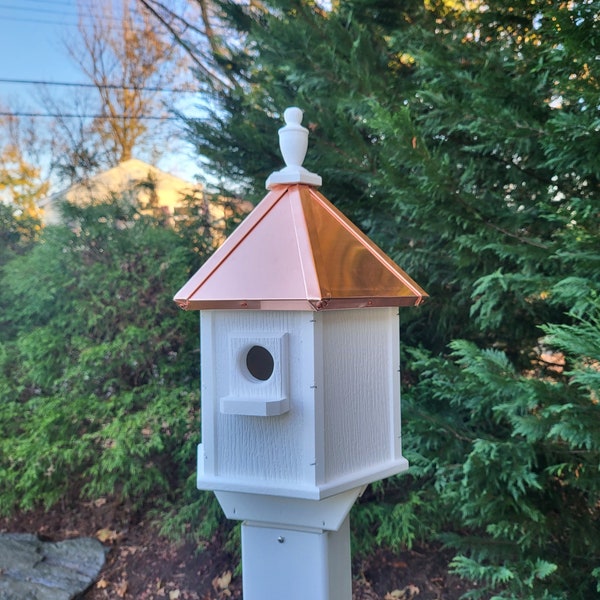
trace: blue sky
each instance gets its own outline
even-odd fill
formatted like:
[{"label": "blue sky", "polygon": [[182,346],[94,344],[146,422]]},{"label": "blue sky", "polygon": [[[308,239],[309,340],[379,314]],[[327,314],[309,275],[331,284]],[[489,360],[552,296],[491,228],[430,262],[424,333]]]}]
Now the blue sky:
[{"label": "blue sky", "polygon": [[[0,79],[15,79],[63,81],[82,81],[77,66],[73,65],[64,48],[63,39],[67,36],[74,35],[77,30],[77,15],[76,0],[0,0]],[[21,84],[8,84],[0,82],[0,95],[1,99],[22,97],[26,99],[33,91],[32,86]]]}]

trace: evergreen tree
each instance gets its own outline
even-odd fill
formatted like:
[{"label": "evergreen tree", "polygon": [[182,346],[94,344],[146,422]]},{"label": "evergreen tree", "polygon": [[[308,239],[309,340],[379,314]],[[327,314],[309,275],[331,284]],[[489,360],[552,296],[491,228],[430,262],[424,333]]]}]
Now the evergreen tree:
[{"label": "evergreen tree", "polygon": [[323,192],[378,243],[430,293],[431,299],[423,309],[403,311],[406,366],[404,441],[413,466],[409,474],[378,488],[359,506],[355,523],[363,528],[361,539],[393,545],[436,536],[460,550],[453,564],[458,573],[486,584],[470,597],[494,591],[502,598],[590,598],[599,589],[600,558],[598,466],[600,462],[599,353],[599,273],[600,119],[598,111],[600,38],[597,2],[556,3],[546,0],[464,4],[450,0],[402,3],[371,0],[336,2],[327,10],[310,0],[275,0],[247,5],[224,0],[220,4],[229,26],[237,32],[222,65],[240,85],[226,88],[212,86],[208,77],[200,82],[214,109],[211,120],[188,123],[191,137],[214,171],[260,197],[267,174],[281,166],[275,140],[282,110],[290,105],[302,106],[312,136],[306,166],[324,177]]}]

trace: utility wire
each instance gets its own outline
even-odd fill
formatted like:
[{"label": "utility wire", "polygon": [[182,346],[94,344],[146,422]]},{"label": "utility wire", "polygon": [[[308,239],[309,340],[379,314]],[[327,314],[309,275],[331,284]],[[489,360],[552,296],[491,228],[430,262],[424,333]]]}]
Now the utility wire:
[{"label": "utility wire", "polygon": [[2,19],[4,21],[23,22],[32,24],[36,24],[53,25],[60,26],[77,27],[79,24],[70,22],[62,21],[54,21],[43,19],[24,18],[9,16],[3,16]]},{"label": "utility wire", "polygon": [[48,9],[46,3],[46,8],[42,8],[27,6],[23,6],[7,5],[3,3],[0,3],[0,9],[4,10],[25,12],[29,13],[35,11],[36,14],[42,13],[43,14],[48,14],[60,16],[77,16],[77,13],[70,12],[66,12],[62,10],[56,10]]},{"label": "utility wire", "polygon": [[44,113],[24,112],[18,111],[14,112],[6,111],[0,111],[0,116],[17,117],[48,118],[84,118],[112,120],[117,119],[157,120],[164,121],[176,121],[181,120],[177,117],[165,117],[145,115],[138,116],[136,115],[117,115],[111,116],[99,114],[86,114],[64,113]]},{"label": "utility wire", "polygon": [[[9,4],[7,8],[21,8],[23,5],[28,3],[33,4],[39,4],[48,5],[48,0],[19,0],[20,6],[17,6],[13,3]],[[52,6],[62,6],[70,8],[74,8],[77,6],[72,3],[74,2],[56,0],[52,0]],[[35,10],[35,8],[31,7],[25,7],[29,10]]]},{"label": "utility wire", "polygon": [[114,84],[100,84],[86,83],[38,80],[4,78],[0,78],[0,83],[15,84],[60,86],[65,87],[94,88],[111,89],[127,91],[147,91],[169,93],[178,93],[185,94],[196,93],[195,91],[172,88],[166,88],[149,86],[131,87]]},{"label": "utility wire", "polygon": [[[42,9],[36,7],[26,6],[8,6],[0,3],[0,11],[7,11],[9,14],[3,13],[1,17],[3,21],[12,21],[23,22],[33,24],[41,24],[63,26],[76,27],[80,27],[80,21],[92,25],[97,21],[101,21],[111,25],[114,28],[123,28],[122,19],[115,15],[107,14],[97,14],[73,12],[60,10]],[[137,27],[132,28],[139,33],[143,33],[145,29]],[[27,16],[21,14],[26,12]]]},{"label": "utility wire", "polygon": [[[111,12],[107,13],[92,14],[86,10],[80,11],[78,6],[69,3],[61,5],[73,9],[71,10],[65,10],[53,5],[50,9],[46,0],[41,0],[46,8],[41,8],[23,5],[18,6],[14,5],[9,5],[0,2],[0,10],[12,12],[8,17],[10,19],[15,14],[19,15],[15,17],[21,19],[26,19],[32,16],[45,15],[55,16],[59,18],[67,17],[71,18],[87,20],[94,20],[99,19],[103,21],[119,24],[123,21],[119,16]],[[20,13],[26,13],[27,17],[18,14]]]}]

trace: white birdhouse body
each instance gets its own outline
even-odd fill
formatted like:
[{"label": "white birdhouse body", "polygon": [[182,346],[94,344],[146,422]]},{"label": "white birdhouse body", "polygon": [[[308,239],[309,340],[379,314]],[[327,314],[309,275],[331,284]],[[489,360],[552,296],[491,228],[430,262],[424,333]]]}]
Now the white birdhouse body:
[{"label": "white birdhouse body", "polygon": [[427,294],[399,267],[315,188],[322,180],[302,167],[308,131],[300,125],[301,111],[288,108],[285,127],[280,130],[281,147],[287,167],[271,175],[266,185],[271,191],[174,297],[181,308],[201,310],[202,441],[198,458],[198,487],[209,490],[320,500],[405,470],[408,464],[401,454],[398,307],[419,305]]},{"label": "white birdhouse body", "polygon": [[230,311],[209,310],[201,312],[202,384],[202,442],[199,452],[198,488],[214,490],[233,491],[312,499],[321,499],[405,470],[408,464],[401,454],[399,375],[399,344],[397,308],[375,308],[367,311]]}]

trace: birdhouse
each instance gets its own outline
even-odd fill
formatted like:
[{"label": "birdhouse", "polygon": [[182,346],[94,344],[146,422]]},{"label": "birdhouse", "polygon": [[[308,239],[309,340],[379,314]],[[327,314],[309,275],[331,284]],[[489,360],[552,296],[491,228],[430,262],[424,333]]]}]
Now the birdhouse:
[{"label": "birdhouse", "polygon": [[415,282],[317,190],[322,178],[302,167],[309,133],[301,124],[302,112],[294,107],[284,112],[287,125],[280,130],[280,146],[287,166],[267,179],[268,194],[174,297],[180,308],[201,311],[201,371],[202,441],[198,449],[198,487],[202,489],[303,499],[321,500],[407,470],[401,440],[398,308],[419,305],[427,295]]}]

